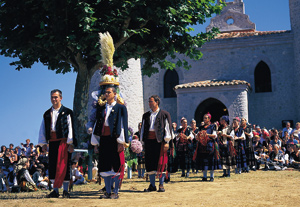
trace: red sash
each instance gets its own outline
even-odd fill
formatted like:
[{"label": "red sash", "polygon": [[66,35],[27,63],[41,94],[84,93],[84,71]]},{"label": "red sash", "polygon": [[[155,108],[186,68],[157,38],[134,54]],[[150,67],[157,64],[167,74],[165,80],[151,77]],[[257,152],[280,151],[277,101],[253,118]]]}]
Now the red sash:
[{"label": "red sash", "polygon": [[51,137],[50,141],[59,141],[60,139],[60,144],[59,144],[57,160],[56,169],[55,180],[53,186],[53,188],[59,188],[61,187],[63,182],[66,175],[67,170],[68,154],[68,149],[67,138],[65,138],[57,139],[56,134],[55,132],[51,132]]},{"label": "red sash", "polygon": [[168,158],[167,151],[164,151],[164,144],[162,141],[161,145],[161,149],[158,163],[157,176],[158,178],[158,176],[161,177],[164,170],[168,162]]}]

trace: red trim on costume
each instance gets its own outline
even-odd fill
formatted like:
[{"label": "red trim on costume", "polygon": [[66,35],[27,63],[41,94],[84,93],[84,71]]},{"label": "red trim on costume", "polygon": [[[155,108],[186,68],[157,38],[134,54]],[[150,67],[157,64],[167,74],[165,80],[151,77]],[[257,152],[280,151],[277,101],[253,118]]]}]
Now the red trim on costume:
[{"label": "red trim on costume", "polygon": [[61,187],[63,182],[66,175],[67,170],[68,154],[68,149],[67,138],[62,138],[59,145],[58,152],[56,168],[55,180],[53,186],[53,188],[59,188]]},{"label": "red trim on costume", "polygon": [[167,165],[168,161],[168,158],[167,151],[164,150],[164,144],[162,141],[161,145],[161,149],[159,159],[157,173],[157,178],[158,176],[161,177],[166,165]]}]

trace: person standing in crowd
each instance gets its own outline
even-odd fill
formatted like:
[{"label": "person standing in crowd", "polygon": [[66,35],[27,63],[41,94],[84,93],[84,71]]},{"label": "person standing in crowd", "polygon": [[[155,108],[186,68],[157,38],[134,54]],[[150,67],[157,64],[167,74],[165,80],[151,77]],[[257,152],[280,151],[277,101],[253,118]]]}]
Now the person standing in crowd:
[{"label": "person standing in crowd", "polygon": [[229,117],[227,116],[222,116],[220,119],[221,129],[219,132],[220,139],[219,141],[221,160],[223,170],[223,174],[222,177],[230,177],[230,171],[231,169],[235,169],[236,163],[236,153],[234,147],[233,141],[233,137],[230,135],[231,129],[229,125]]},{"label": "person standing in crowd", "polygon": [[[199,129],[196,125],[196,120],[192,119],[191,123],[190,121],[191,129],[192,133],[194,137],[192,141],[192,156],[191,154],[192,158],[196,150],[198,142],[195,138],[199,131]],[[197,169],[196,171],[196,163],[191,157],[191,165],[192,171],[194,174],[195,170],[197,175],[198,171]]]},{"label": "person standing in crowd", "polygon": [[244,131],[245,137],[246,137],[245,144],[245,151],[247,160],[247,164],[248,166],[245,172],[249,172],[249,168],[250,169],[255,171],[256,169],[255,168],[256,164],[256,160],[254,156],[253,140],[253,136],[252,129],[251,125],[247,124],[247,120],[244,118],[242,118],[241,121],[241,127]]},{"label": "person standing in crowd", "polygon": [[[145,155],[144,148],[142,152],[137,154],[138,162],[137,171],[138,169],[138,178],[144,178],[145,170]],[[140,135],[142,126],[142,122],[139,122],[138,127],[138,132],[135,133],[134,135],[136,135],[140,140]]]},{"label": "person standing in crowd", "polygon": [[292,123],[288,122],[287,121],[286,126],[287,127],[283,128],[282,133],[282,137],[284,137],[284,132],[287,131],[289,135],[292,133],[293,129],[291,128],[291,124]]},{"label": "person standing in crowd", "polygon": [[173,154],[173,147],[172,124],[170,114],[166,111],[159,108],[160,100],[159,96],[153,94],[149,99],[149,106],[151,110],[143,114],[142,120],[141,141],[144,142],[145,150],[145,158],[146,170],[149,176],[150,184],[148,188],[143,191],[147,192],[156,191],[155,180],[155,176],[158,175],[159,177],[159,187],[158,192],[165,192],[164,186],[165,172],[167,168],[168,158],[167,152],[170,144],[171,150],[171,154]]},{"label": "person standing in crowd", "polygon": [[41,146],[49,144],[49,178],[53,184],[53,191],[46,198],[59,198],[59,193],[58,189],[63,185],[63,197],[69,199],[70,195],[68,191],[68,187],[70,179],[70,164],[71,154],[74,149],[74,144],[76,147],[76,140],[74,135],[73,120],[73,114],[72,110],[62,105],[62,93],[59,89],[55,89],[51,91],[51,99],[52,107],[44,113],[42,123],[40,128],[38,144]]},{"label": "person standing in crowd", "polygon": [[[107,103],[101,106],[99,105],[97,106],[96,119],[96,123],[92,135],[91,140],[91,144],[94,145],[94,149],[96,153],[99,153],[98,162],[98,168],[100,175],[104,178],[106,193],[100,196],[100,199],[119,199],[119,187],[124,175],[125,160],[124,155],[124,144],[129,143],[128,133],[124,133],[128,131],[128,119],[126,106],[116,102],[115,99],[116,94],[116,89],[114,85],[106,85],[105,94],[105,98]],[[114,194],[112,194],[111,189],[113,178],[115,183]]]},{"label": "person standing in crowd", "polygon": [[[181,122],[181,129],[180,127],[177,131],[178,142],[177,140],[176,147],[177,152],[176,154],[178,158],[178,162],[179,162],[182,173],[181,177],[189,177],[189,173],[190,171],[193,153],[193,140],[194,136],[190,127],[189,128],[187,122],[186,118],[182,117]],[[185,172],[186,169],[186,174]]]},{"label": "person standing in crowd", "polygon": [[242,170],[246,170],[247,166],[247,161],[246,157],[244,141],[246,140],[245,134],[243,128],[240,127],[240,121],[239,117],[237,117],[233,119],[233,128],[231,132],[231,136],[234,137],[235,147],[236,153],[237,151],[236,162],[237,163],[236,170],[236,174],[241,174]]},{"label": "person standing in crowd", "polygon": [[219,164],[220,154],[219,156],[218,145],[216,139],[217,139],[217,135],[215,127],[216,125],[211,123],[211,115],[208,113],[204,115],[203,119],[204,123],[202,127],[202,124],[199,129],[200,131],[197,136],[198,142],[199,140],[198,145],[195,153],[194,158],[196,161],[196,165],[198,170],[203,170],[203,177],[202,181],[207,181],[207,171],[210,170],[210,181],[213,182],[214,180],[214,170],[219,169],[221,169],[221,165]]}]

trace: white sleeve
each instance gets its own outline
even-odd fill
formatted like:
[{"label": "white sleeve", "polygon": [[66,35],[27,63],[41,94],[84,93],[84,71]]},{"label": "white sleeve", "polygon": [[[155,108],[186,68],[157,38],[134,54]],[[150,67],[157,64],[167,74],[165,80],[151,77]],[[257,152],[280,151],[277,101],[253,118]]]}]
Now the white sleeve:
[{"label": "white sleeve", "polygon": [[193,139],[195,138],[195,137],[192,132],[191,132],[189,136]]},{"label": "white sleeve", "polygon": [[95,146],[96,145],[100,145],[100,137],[96,135],[93,133],[92,132],[91,139],[91,144]]},{"label": "white sleeve", "polygon": [[230,135],[233,139],[235,136],[234,130],[232,130],[230,134]]},{"label": "white sleeve", "polygon": [[167,119],[165,119],[165,135],[164,140],[166,143],[170,143],[169,142],[172,138],[171,132],[170,131],[170,127]]},{"label": "white sleeve", "polygon": [[243,132],[241,136],[241,138],[242,136],[244,141],[246,139],[244,131]]},{"label": "white sleeve", "polygon": [[67,140],[67,144],[73,144],[73,133],[72,122],[71,117],[69,114],[67,117],[68,127],[68,131],[69,131]]},{"label": "white sleeve", "polygon": [[45,126],[44,119],[43,117],[42,122],[40,128],[39,134],[38,145],[42,146],[43,145],[47,144],[45,129]]},{"label": "white sleeve", "polygon": [[121,118],[121,131],[120,135],[117,139],[117,141],[120,145],[121,144],[125,143],[125,137],[123,124],[123,120]]},{"label": "white sleeve", "polygon": [[249,138],[253,138],[253,135],[252,128],[250,132],[249,135],[250,133]]}]

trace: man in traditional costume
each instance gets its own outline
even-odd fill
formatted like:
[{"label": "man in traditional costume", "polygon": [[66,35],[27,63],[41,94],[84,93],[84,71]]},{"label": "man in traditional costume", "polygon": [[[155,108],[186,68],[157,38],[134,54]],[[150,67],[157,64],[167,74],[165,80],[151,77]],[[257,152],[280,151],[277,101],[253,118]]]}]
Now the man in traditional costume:
[{"label": "man in traditional costume", "polygon": [[253,140],[253,136],[252,129],[251,125],[247,124],[247,120],[245,118],[241,118],[241,127],[244,131],[246,137],[245,144],[245,151],[247,160],[247,164],[248,166],[246,170],[246,172],[249,172],[249,168],[250,169],[255,171],[256,170],[255,165],[256,167],[256,160],[254,155]]},{"label": "man in traditional costume", "polygon": [[65,107],[61,104],[62,96],[62,92],[57,89],[51,91],[51,97],[52,107],[44,113],[44,114],[39,134],[39,139],[38,143],[40,146],[44,145],[49,144],[49,178],[53,184],[53,191],[46,197],[51,198],[59,198],[59,193],[58,189],[63,185],[63,197],[69,199],[70,195],[68,191],[68,187],[70,179],[70,170],[71,166],[70,161],[73,150],[76,145],[76,139],[74,138],[73,119],[73,113],[71,109]]},{"label": "man in traditional costume", "polygon": [[200,131],[197,136],[198,142],[199,140],[198,145],[194,155],[194,160],[196,160],[197,168],[198,170],[202,170],[203,172],[203,177],[202,181],[207,181],[207,171],[210,170],[210,182],[214,182],[214,170],[219,169],[221,169],[220,156],[219,152],[217,139],[216,126],[215,124],[211,124],[211,116],[208,112],[207,114],[205,114],[203,118],[204,123],[205,124],[200,126]]},{"label": "man in traditional costume", "polygon": [[[181,120],[181,125],[182,127],[177,130],[177,135],[178,139],[176,143],[176,147],[177,153],[176,152],[180,166],[181,171],[182,169],[182,173],[181,177],[189,177],[189,172],[190,172],[193,154],[193,142],[194,136],[190,127],[188,127],[186,118],[183,117]],[[186,169],[186,174],[185,172]]]},{"label": "man in traditional costume", "polygon": [[150,180],[150,184],[148,188],[143,191],[147,192],[156,191],[155,180],[155,175],[159,176],[159,187],[158,192],[166,192],[163,185],[165,176],[165,172],[167,168],[168,158],[167,152],[170,145],[171,149],[171,154],[173,154],[173,144],[172,140],[173,138],[172,131],[171,118],[169,112],[159,109],[160,99],[157,95],[154,95],[149,98],[149,106],[151,110],[147,112],[143,115],[142,122],[142,127],[140,141],[144,142],[145,154],[145,158],[146,170]]},{"label": "man in traditional costume", "polygon": [[236,174],[241,174],[242,170],[248,169],[247,168],[247,162],[245,150],[245,142],[246,138],[245,136],[244,129],[240,127],[240,121],[239,117],[237,117],[233,119],[233,128],[230,135],[234,138],[234,144],[237,155],[236,158]]},{"label": "man in traditional costume", "polygon": [[[196,120],[192,119],[192,121],[190,122],[192,133],[194,137],[193,141],[192,142],[193,146],[193,150],[192,155],[193,156],[196,150],[198,144],[198,140],[196,139],[195,138],[199,131],[199,129],[196,125]],[[191,162],[192,162],[191,166],[193,174],[195,171],[196,169],[196,174],[198,173],[198,169],[197,171],[196,168],[197,170],[196,163],[193,159]]]},{"label": "man in traditional costume", "polygon": [[[100,72],[102,75],[102,79],[99,90],[92,93],[92,95],[97,101],[95,108],[92,112],[88,126],[88,132],[92,132],[91,143],[94,147],[95,152],[99,153],[98,162],[98,170],[104,179],[106,192],[100,196],[100,199],[118,199],[119,188],[121,184],[124,174],[125,161],[124,152],[124,146],[129,147],[128,128],[128,119],[127,110],[122,99],[119,94],[118,81],[118,75],[116,69],[113,70],[113,63],[112,59],[114,51],[113,41],[108,32],[104,34],[100,33],[100,38],[102,61],[104,66]],[[115,182],[114,192],[112,194],[111,189],[113,181]]]},{"label": "man in traditional costume", "polygon": [[219,144],[221,159],[223,171],[223,173],[222,177],[230,177],[230,169],[234,169],[236,164],[236,160],[235,157],[236,155],[233,142],[233,138],[230,134],[231,130],[231,128],[229,125],[229,117],[227,116],[222,116],[220,119],[220,123],[222,127],[220,131],[219,130],[220,141],[219,139]]}]

